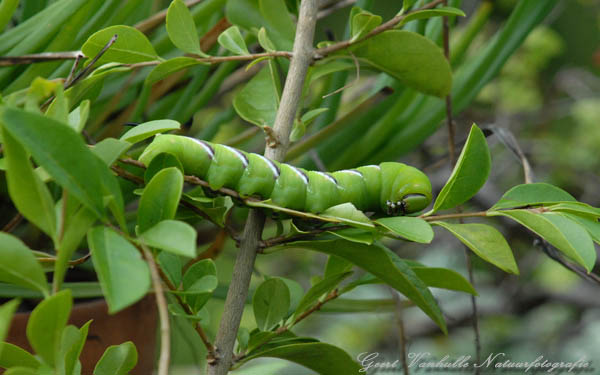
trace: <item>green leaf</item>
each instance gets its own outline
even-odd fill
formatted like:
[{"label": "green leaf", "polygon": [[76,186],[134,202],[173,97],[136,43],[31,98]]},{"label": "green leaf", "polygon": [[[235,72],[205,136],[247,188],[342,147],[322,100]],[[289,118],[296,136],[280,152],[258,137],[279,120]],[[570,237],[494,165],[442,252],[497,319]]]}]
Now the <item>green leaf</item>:
[{"label": "green leaf", "polygon": [[284,2],[280,0],[229,0],[226,4],[226,17],[231,23],[250,30],[265,27],[271,39],[278,50],[291,51],[295,34],[295,27],[290,14]]},{"label": "green leaf", "polygon": [[145,80],[145,85],[151,85],[165,78],[171,74],[189,67],[204,64],[206,64],[194,58],[188,57],[177,57],[170,59],[163,62],[154,67],[152,71],[148,75]]},{"label": "green leaf", "polygon": [[592,238],[596,243],[600,244],[600,223],[597,219],[589,217],[584,217],[577,215],[568,213],[564,213],[563,215],[574,221],[578,223],[586,229]]},{"label": "green leaf", "polygon": [[191,258],[196,257],[196,232],[194,228],[185,222],[172,220],[163,220],[140,235],[138,238],[148,246],[158,248],[176,254]]},{"label": "green leaf", "polygon": [[2,32],[8,23],[11,19],[19,3],[19,0],[2,0],[0,3],[0,32]]},{"label": "green leaf", "polygon": [[40,361],[30,353],[19,347],[9,343],[4,342],[0,342],[0,368],[10,368],[18,366],[25,366],[31,368],[36,369],[42,365]]},{"label": "green leaf", "polygon": [[214,262],[210,259],[205,259],[195,263],[188,269],[183,277],[184,300],[191,308],[197,314],[207,302],[218,285],[217,270]]},{"label": "green leaf", "polygon": [[200,44],[194,20],[190,11],[182,0],[173,0],[167,11],[166,20],[166,27],[168,35],[170,39],[176,47],[188,53],[196,54],[205,57],[209,57],[200,48]]},{"label": "green leaf", "polygon": [[183,175],[176,167],[169,167],[158,172],[152,179],[145,188],[139,203],[137,225],[138,223],[138,233],[143,233],[161,221],[165,220],[174,219],[179,201],[181,197],[183,186]]},{"label": "green leaf", "polygon": [[321,214],[319,216],[336,219],[338,221],[354,227],[367,229],[371,229],[375,227],[369,218],[362,212],[355,208],[353,204],[348,202],[328,208]]},{"label": "green leaf", "polygon": [[137,143],[159,133],[164,133],[173,130],[178,130],[181,126],[179,122],[173,120],[165,119],[163,120],[156,120],[143,123],[135,126],[131,129],[121,136],[120,140],[125,141],[132,143]]},{"label": "green leaf", "polygon": [[48,296],[48,289],[45,274],[41,265],[40,265],[30,249],[19,239],[7,233],[0,232],[0,281],[6,282],[42,292],[44,296]]},{"label": "green leaf", "polygon": [[116,202],[122,205],[122,198],[116,184],[116,179],[109,171],[100,158],[93,154],[85,144],[80,135],[68,126],[37,114],[2,106],[1,117],[3,122],[4,132],[8,132],[24,146],[33,156],[37,163],[41,165],[54,179],[79,201],[94,211],[98,217],[104,217],[104,195],[112,195]]},{"label": "green leaf", "polygon": [[69,107],[69,103],[67,99],[64,94],[63,88],[61,85],[57,85],[55,91],[55,97],[54,99],[46,111],[45,115],[58,121],[66,124],[68,123]]},{"label": "green leaf", "polygon": [[486,261],[509,273],[520,274],[511,249],[505,239],[500,232],[493,227],[488,225],[475,223],[473,224],[452,224],[436,221],[431,224],[438,225],[448,230],[465,245],[481,258]]},{"label": "green leaf", "polygon": [[131,143],[113,138],[106,138],[101,141],[97,143],[93,146],[92,151],[104,162],[106,166],[111,166],[123,153],[129,149],[132,145]]},{"label": "green leaf", "polygon": [[403,2],[403,6],[401,12],[403,13],[407,10],[411,8],[417,0],[404,0]]},{"label": "green leaf", "polygon": [[540,214],[532,212],[528,210],[512,210],[508,211],[496,211],[488,212],[488,216],[505,216],[510,218],[529,229],[543,238],[571,259],[582,266],[590,273],[595,264],[596,256],[593,242],[587,230],[577,223],[562,214],[550,212]]},{"label": "green leaf", "polygon": [[304,288],[297,281],[290,279],[282,277],[276,277],[285,283],[290,293],[290,305],[286,317],[291,316],[294,312],[302,299],[304,295]]},{"label": "green leaf", "polygon": [[275,46],[268,36],[266,29],[263,27],[261,27],[257,35],[258,41],[260,45],[265,51],[269,52],[273,52],[277,50]]},{"label": "green leaf", "polygon": [[161,153],[152,158],[150,163],[147,167],[144,173],[144,180],[147,185],[155,175],[162,170],[170,167],[174,167],[178,169],[183,173],[184,172],[183,167],[181,163],[177,157],[172,154],[168,153]]},{"label": "green leaf", "polygon": [[529,184],[524,184],[515,186],[505,193],[502,197],[490,210],[495,210],[533,205],[538,205],[561,202],[576,202],[576,199],[562,189],[546,183],[533,183]]},{"label": "green leaf", "polygon": [[81,48],[82,52],[89,58],[95,57],[107,44],[117,34],[117,39],[103,55],[96,64],[100,65],[109,62],[113,62],[127,64],[131,64],[160,59],[157,54],[152,45],[145,35],[131,26],[119,25],[108,27],[97,32],[90,36]]},{"label": "green leaf", "polygon": [[427,94],[443,97],[449,93],[452,85],[452,75],[450,66],[442,51],[435,43],[419,34],[407,31],[390,30],[381,33],[350,48],[354,55],[360,60],[383,72],[387,73],[397,79],[405,85]]},{"label": "green leaf", "polygon": [[474,295],[478,295],[476,291],[469,281],[465,279],[462,275],[450,269],[429,267],[421,266],[423,267],[415,267],[411,266],[411,268],[419,278],[425,282],[429,287],[433,287],[464,292]]},{"label": "green leaf", "polygon": [[298,343],[287,345],[283,345],[268,349],[246,357],[245,361],[261,357],[272,357],[287,360],[302,365],[319,374],[325,375],[340,374],[360,374],[361,368],[354,360],[351,356],[341,349],[332,345],[318,342],[310,342],[308,343]]},{"label": "green leaf", "polygon": [[392,252],[380,245],[367,245],[341,240],[331,241],[299,241],[271,248],[272,251],[284,249],[301,248],[338,256],[358,266],[371,273],[410,299],[438,324],[442,330],[446,333],[446,325],[440,310],[431,293],[424,284],[408,266],[401,269],[392,260]]},{"label": "green leaf", "polygon": [[448,180],[436,199],[432,212],[453,208],[465,202],[475,195],[485,183],[489,174],[491,166],[491,158],[483,132],[474,124],[473,124],[465,145],[457,161],[457,163]]},{"label": "green leaf", "polygon": [[218,36],[218,43],[224,48],[236,55],[246,55],[250,54],[248,50],[243,37],[238,27],[236,26],[231,26],[223,32]]},{"label": "green leaf", "polygon": [[26,333],[28,339],[31,346],[40,357],[49,365],[54,365],[60,346],[63,330],[67,323],[71,311],[72,303],[71,291],[67,289],[59,292],[41,302],[32,312],[27,324]]},{"label": "green leaf", "polygon": [[361,9],[357,7],[353,7],[350,15],[351,19],[350,27],[351,33],[350,31],[351,36],[350,41],[353,42],[360,39],[365,36],[371,31],[375,28],[380,25],[382,21],[382,17]]},{"label": "green leaf", "polygon": [[134,368],[137,363],[138,357],[137,351],[135,345],[130,341],[128,341],[119,345],[113,345],[108,347],[94,368],[94,375],[126,375]]},{"label": "green leaf", "polygon": [[4,341],[9,330],[12,318],[16,310],[20,303],[20,301],[15,299],[7,302],[0,306],[0,342]]},{"label": "green leaf", "polygon": [[265,125],[273,126],[276,114],[279,107],[279,103],[277,87],[273,81],[268,68],[262,68],[235,96],[233,102],[234,108],[240,117],[249,122],[261,127]]},{"label": "green leaf", "polygon": [[301,122],[306,123],[304,124],[308,125],[313,121],[321,114],[324,112],[330,110],[327,108],[319,108],[308,111],[301,117]]},{"label": "green leaf", "polygon": [[341,273],[335,274],[330,275],[311,287],[307,293],[304,296],[296,309],[294,315],[294,319],[312,306],[325,294],[331,292],[335,288],[345,279],[350,276],[354,272],[350,271]]},{"label": "green leaf", "polygon": [[451,17],[456,16],[460,16],[465,17],[466,15],[461,9],[453,7],[441,7],[433,9],[423,10],[409,13],[405,17],[398,25],[399,27],[411,21],[430,18],[435,17],[446,16]]},{"label": "green leaf", "polygon": [[267,331],[271,329],[281,322],[288,312],[290,305],[290,292],[286,284],[281,280],[277,278],[271,278],[259,285],[253,297],[253,307],[255,319],[258,327],[261,331]]},{"label": "green leaf", "polygon": [[430,243],[434,236],[431,226],[424,220],[416,217],[402,216],[395,217],[390,217],[377,219],[375,222],[390,231],[398,235],[411,241],[422,243]]},{"label": "green leaf", "polygon": [[136,248],[124,238],[111,229],[104,227],[95,227],[88,232],[88,244],[91,251],[93,263],[105,297],[108,304],[110,313],[114,313],[140,300],[148,291],[150,287],[150,273],[147,265]]},{"label": "green leaf", "polygon": [[558,212],[571,213],[573,214],[598,218],[600,217],[600,209],[581,202],[565,202],[552,205],[547,207],[549,210]]},{"label": "green leaf", "polygon": [[332,235],[349,241],[370,245],[375,241],[375,234],[374,232],[361,229],[357,228],[348,228],[334,231],[330,231],[324,232]]},{"label": "green leaf", "polygon": [[68,120],[68,124],[79,134],[84,128],[89,116],[90,106],[90,100],[84,100],[78,107],[69,113]]},{"label": "green leaf", "polygon": [[26,367],[19,366],[15,366],[15,367],[9,369],[3,374],[8,375],[49,375],[52,373],[52,369],[45,367],[38,369],[34,369]]},{"label": "green leaf", "polygon": [[180,257],[171,253],[167,252],[160,252],[157,257],[157,262],[165,273],[171,282],[177,287],[179,286],[182,280],[182,270],[184,265]]},{"label": "green leaf", "polygon": [[51,238],[56,241],[56,218],[54,210],[54,202],[47,187],[40,178],[34,171],[26,151],[20,143],[7,131],[1,131],[3,140],[5,167],[9,195],[13,203],[22,215],[39,228]]},{"label": "green leaf", "polygon": [[76,374],[75,370],[82,350],[87,338],[88,330],[92,320],[90,320],[79,329],[72,325],[67,326],[63,331],[61,343],[60,356],[64,363],[59,362],[57,367],[66,375],[72,375]]},{"label": "green leaf", "polygon": [[294,123],[292,130],[289,137],[290,142],[296,142],[300,140],[304,135],[306,131],[306,124],[301,121],[295,120]]}]

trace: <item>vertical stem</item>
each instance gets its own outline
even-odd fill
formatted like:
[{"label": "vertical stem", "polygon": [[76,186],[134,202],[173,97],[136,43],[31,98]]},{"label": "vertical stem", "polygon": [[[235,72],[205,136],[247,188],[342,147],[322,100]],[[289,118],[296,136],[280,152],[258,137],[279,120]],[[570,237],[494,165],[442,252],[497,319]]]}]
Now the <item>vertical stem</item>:
[{"label": "vertical stem", "polygon": [[389,290],[395,303],[395,311],[397,323],[401,357],[403,372],[404,375],[409,375],[409,370],[407,358],[407,354],[408,350],[407,345],[407,340],[404,323],[404,318],[403,313],[404,307],[400,298],[397,291],[390,287],[389,286]]},{"label": "vertical stem", "polygon": [[[448,139],[449,155],[452,169],[456,164],[457,160],[455,146],[455,129],[452,117],[453,113],[452,108],[452,98],[450,93],[446,98],[446,114],[448,133]],[[475,296],[471,295],[472,317],[472,323],[475,339],[475,349],[476,353],[475,358],[476,363],[481,363],[481,352],[480,335],[478,321],[478,311]],[[449,36],[450,32],[449,27],[448,17],[443,17],[443,36],[444,54],[450,63],[450,53]],[[472,285],[475,285],[470,251],[465,245],[464,249],[469,280]],[[476,367],[473,374],[480,375],[480,368]],[[460,214],[462,210],[460,206],[456,209]],[[447,0],[445,0],[443,5],[447,5]],[[463,223],[462,217],[458,222]]]},{"label": "vertical stem", "polygon": [[[234,276],[230,284],[216,339],[216,355],[214,359],[208,361],[208,375],[223,375],[227,374],[231,366],[234,345],[248,292],[249,285],[255,260],[265,221],[264,214],[257,210],[251,210],[240,242],[241,244],[234,267]],[[302,93],[302,89],[308,68],[313,60],[313,39],[319,0],[303,0],[301,4],[294,44],[293,55],[273,128],[276,144],[271,147],[267,146],[264,155],[278,161],[283,161],[289,144],[289,137]]]},{"label": "vertical stem", "polygon": [[159,272],[153,255],[149,249],[146,246],[142,245],[143,254],[149,266],[153,286],[159,314],[160,324],[160,335],[161,339],[160,352],[157,375],[169,375],[170,353],[170,325],[166,299],[164,295]]}]

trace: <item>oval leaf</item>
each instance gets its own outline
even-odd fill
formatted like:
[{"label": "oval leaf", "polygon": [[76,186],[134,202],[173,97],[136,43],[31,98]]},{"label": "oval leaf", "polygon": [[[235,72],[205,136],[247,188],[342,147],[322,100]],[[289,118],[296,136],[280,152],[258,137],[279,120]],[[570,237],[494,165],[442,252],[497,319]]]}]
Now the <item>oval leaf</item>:
[{"label": "oval leaf", "polygon": [[16,310],[20,303],[20,301],[15,299],[7,302],[0,306],[0,342],[4,341],[9,330],[12,318]]},{"label": "oval leaf", "polygon": [[45,233],[54,240],[56,239],[56,217],[54,209],[54,202],[47,187],[35,172],[25,149],[11,136],[9,132],[3,131],[2,136],[4,151],[4,156],[8,189],[11,200],[21,214]]},{"label": "oval leaf", "polygon": [[512,251],[505,239],[500,232],[491,226],[483,224],[451,224],[444,222],[434,222],[431,224],[441,226],[449,231],[464,244],[484,260],[507,272],[519,275],[519,271],[514,258]]},{"label": "oval leaf", "polygon": [[267,331],[271,329],[281,322],[288,312],[290,305],[290,292],[286,284],[281,280],[277,278],[273,278],[265,281],[257,288],[253,298],[253,307],[255,319],[258,327],[261,331]]},{"label": "oval leaf", "polygon": [[135,345],[130,341],[118,345],[109,346],[104,353],[94,368],[94,375],[127,375],[134,368],[137,363],[138,354]]},{"label": "oval leaf", "polygon": [[474,295],[478,295],[476,291],[469,281],[465,279],[462,275],[450,269],[429,267],[422,266],[422,267],[411,266],[411,268],[419,278],[425,282],[429,287],[433,287],[464,292]]},{"label": "oval leaf", "polygon": [[174,167],[169,167],[158,172],[152,179],[145,189],[140,200],[138,212],[138,233],[143,233],[161,221],[174,218],[182,192],[183,186],[183,176],[180,170]]},{"label": "oval leaf", "polygon": [[337,287],[338,284],[348,277],[354,272],[351,271],[335,274],[330,275],[311,287],[301,300],[294,314],[294,319],[301,314],[306,310],[312,306],[322,296]]},{"label": "oval leaf", "polygon": [[422,92],[440,97],[446,96],[450,91],[452,84],[452,75],[450,66],[441,49],[429,39],[416,33],[407,31],[392,30],[381,33],[358,44],[351,49],[354,55],[360,60],[394,77],[407,86]]},{"label": "oval leaf", "polygon": [[535,213],[528,210],[511,210],[509,211],[499,211],[489,212],[488,215],[493,216],[505,216],[510,218],[534,232],[543,238],[571,259],[581,265],[590,273],[595,264],[596,254],[593,242],[587,230],[580,225],[561,214],[549,212],[541,214]]},{"label": "oval leaf", "polygon": [[204,57],[208,57],[200,48],[200,44],[195,24],[191,13],[183,1],[179,0],[173,0],[167,11],[166,20],[166,28],[169,37],[175,46],[185,52],[200,55]]},{"label": "oval leaf", "polygon": [[528,206],[531,205],[541,205],[550,203],[565,202],[576,202],[576,199],[562,189],[546,183],[533,183],[529,184],[524,184],[515,186],[506,192],[502,197],[490,210]]},{"label": "oval leaf", "polygon": [[465,17],[466,15],[461,9],[453,7],[439,7],[439,8],[423,10],[412,12],[406,15],[402,21],[399,26],[406,24],[408,22],[416,20],[432,18],[433,17],[445,16],[449,17],[456,16],[460,16]]},{"label": "oval leaf", "polygon": [[396,217],[381,218],[374,221],[378,224],[390,231],[398,235],[411,241],[422,243],[429,243],[432,241],[434,234],[430,225],[424,220],[416,217],[402,216],[398,216]]},{"label": "oval leaf", "polygon": [[146,139],[156,134],[180,129],[180,123],[174,120],[165,119],[163,120],[156,120],[143,123],[135,126],[131,129],[121,136],[120,140],[125,141],[132,143],[136,143]]},{"label": "oval leaf", "polygon": [[88,234],[88,244],[91,251],[93,264],[109,307],[109,312],[114,313],[138,301],[148,292],[150,285],[150,273],[147,265],[136,248],[124,238],[111,229],[104,227],[94,227]]},{"label": "oval leaf", "polygon": [[218,36],[218,43],[224,48],[236,55],[248,55],[249,53],[243,37],[238,27],[236,26],[232,26],[223,32]]},{"label": "oval leaf", "polygon": [[30,368],[36,369],[41,366],[41,363],[38,359],[28,352],[21,348],[12,344],[5,342],[0,342],[0,368],[9,368],[19,366],[26,366]]},{"label": "oval leaf", "polygon": [[256,74],[235,96],[233,102],[234,108],[240,117],[249,122],[259,126],[267,125],[272,126],[274,123],[276,114],[279,107],[278,94],[277,87],[272,78],[268,66]]},{"label": "oval leaf", "polygon": [[63,331],[66,326],[71,311],[72,303],[71,291],[67,289],[57,293],[41,302],[32,312],[27,324],[26,333],[28,339],[31,346],[35,351],[44,361],[50,365],[54,365]]},{"label": "oval leaf", "polygon": [[298,343],[287,345],[283,345],[257,352],[257,354],[248,356],[245,361],[261,357],[271,357],[283,359],[302,365],[319,374],[325,375],[340,374],[361,374],[361,367],[346,352],[339,348],[328,344],[317,342],[310,342],[308,343]]},{"label": "oval leaf", "polygon": [[19,239],[7,233],[0,232],[0,281],[6,282],[35,290],[40,290],[46,297],[48,294],[48,288],[44,270],[30,249]]},{"label": "oval leaf", "polygon": [[154,247],[176,254],[191,258],[196,256],[196,233],[195,229],[185,222],[172,220],[164,220],[149,229],[139,236],[140,240],[149,246]]},{"label": "oval leaf", "polygon": [[[184,171],[180,161],[173,154],[167,153],[161,153],[152,158],[150,163],[147,167],[144,173],[144,180],[147,185],[155,175],[162,170],[170,167],[174,167],[178,169],[183,173]],[[195,199],[204,198],[204,197],[193,198]]]},{"label": "oval leaf", "polygon": [[82,47],[82,51],[87,57],[92,58],[99,54],[99,53],[116,34],[117,39],[95,64],[100,65],[109,62],[113,62],[127,64],[132,64],[159,59],[153,46],[144,34],[131,26],[117,25],[100,30],[89,37]]},{"label": "oval leaf", "polygon": [[491,158],[483,132],[474,124],[473,124],[465,145],[457,161],[457,163],[450,177],[436,199],[433,210],[433,212],[441,210],[453,208],[465,202],[475,195],[485,183],[489,174],[491,166]]}]

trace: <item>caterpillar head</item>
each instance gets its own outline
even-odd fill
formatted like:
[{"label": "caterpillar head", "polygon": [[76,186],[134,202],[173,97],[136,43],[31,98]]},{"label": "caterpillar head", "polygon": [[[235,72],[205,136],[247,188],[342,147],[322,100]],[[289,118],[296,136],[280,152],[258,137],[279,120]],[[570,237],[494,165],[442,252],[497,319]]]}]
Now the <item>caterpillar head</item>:
[{"label": "caterpillar head", "polygon": [[418,212],[424,209],[430,204],[432,197],[432,191],[431,184],[427,176],[422,172],[416,168],[399,163],[383,163],[380,165],[382,173],[381,200],[382,211],[391,216],[403,215]]}]

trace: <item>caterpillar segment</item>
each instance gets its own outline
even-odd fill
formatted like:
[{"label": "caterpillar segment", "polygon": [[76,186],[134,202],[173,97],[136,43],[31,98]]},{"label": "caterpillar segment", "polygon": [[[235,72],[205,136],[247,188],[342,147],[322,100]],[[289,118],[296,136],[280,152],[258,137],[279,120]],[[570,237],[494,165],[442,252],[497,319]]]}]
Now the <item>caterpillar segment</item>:
[{"label": "caterpillar segment", "polygon": [[373,212],[388,216],[404,215],[421,211],[428,206],[432,198],[431,185],[427,176],[416,168],[401,163],[389,162],[333,172],[308,171],[291,165],[270,160],[261,155],[245,152],[225,145],[215,144],[189,137],[174,135],[157,135],[138,160],[148,165],[154,157],[161,153],[170,153],[179,159],[186,174],[194,175],[208,182],[213,191],[225,187],[235,190],[243,197],[257,196],[263,199],[271,199],[272,203],[278,206],[305,212],[320,213],[333,206],[349,202],[363,212]]}]

